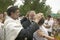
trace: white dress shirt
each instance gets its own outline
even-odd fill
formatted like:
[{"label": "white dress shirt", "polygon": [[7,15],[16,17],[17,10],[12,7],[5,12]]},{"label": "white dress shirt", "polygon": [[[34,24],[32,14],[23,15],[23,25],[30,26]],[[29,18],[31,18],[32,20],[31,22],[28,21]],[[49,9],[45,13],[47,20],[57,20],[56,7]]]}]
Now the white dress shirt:
[{"label": "white dress shirt", "polygon": [[[36,31],[33,36],[34,37],[33,40],[48,40],[46,38],[40,37],[37,33]],[[42,25],[40,28],[40,29],[44,34],[48,35],[48,33],[45,27]]]},{"label": "white dress shirt", "polygon": [[10,17],[6,18],[6,19],[4,23],[5,29],[4,27],[5,31],[4,29],[5,38],[3,39],[8,40],[15,40],[15,39],[20,31],[22,30],[20,29],[23,29],[22,25],[20,24],[20,20],[15,20]]},{"label": "white dress shirt", "polygon": [[50,24],[50,28],[45,28],[49,31],[47,32],[52,32],[52,28],[54,23],[54,21],[51,17],[49,21],[47,20],[45,20],[44,24],[47,23],[48,23],[49,26]]}]

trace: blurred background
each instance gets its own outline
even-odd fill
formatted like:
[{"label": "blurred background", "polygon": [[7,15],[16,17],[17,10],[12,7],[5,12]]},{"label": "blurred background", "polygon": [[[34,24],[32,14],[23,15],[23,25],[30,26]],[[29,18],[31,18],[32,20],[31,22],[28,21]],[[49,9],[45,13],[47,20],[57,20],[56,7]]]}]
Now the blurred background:
[{"label": "blurred background", "polygon": [[21,15],[26,15],[26,12],[30,10],[35,10],[36,12],[37,13],[42,12],[45,16],[45,17],[49,14],[56,18],[59,18],[60,16],[60,0],[0,0],[0,12],[5,12],[8,7],[12,5],[17,6],[19,7]]}]

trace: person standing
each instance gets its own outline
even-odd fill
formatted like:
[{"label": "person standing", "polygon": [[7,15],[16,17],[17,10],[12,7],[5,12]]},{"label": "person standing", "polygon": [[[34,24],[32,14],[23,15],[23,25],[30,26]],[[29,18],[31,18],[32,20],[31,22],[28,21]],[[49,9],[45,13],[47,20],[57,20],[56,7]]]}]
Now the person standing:
[{"label": "person standing", "polygon": [[[49,36],[48,33],[47,29],[45,28],[43,24],[44,24],[44,17],[42,18],[41,19],[38,23],[40,25],[39,30],[38,30],[35,32],[33,38],[34,36],[33,40],[55,40],[54,37]],[[39,16],[42,14],[39,14],[41,13],[37,14]]]},{"label": "person standing", "polygon": [[54,22],[53,18],[49,15],[48,16],[46,21],[45,19],[44,25],[45,27],[48,31],[49,36],[51,36],[53,26]]},{"label": "person standing", "polygon": [[4,24],[6,33],[5,34],[5,40],[26,40],[24,39],[30,35],[30,34],[35,32],[35,31],[39,29],[39,27],[38,23],[40,19],[41,18],[37,19],[36,17],[33,23],[34,24],[31,24],[28,28],[24,29],[20,22],[20,20],[18,20],[19,16],[19,9],[17,7],[13,6],[11,7],[8,9],[7,8],[7,12],[8,18],[6,19],[5,20]]},{"label": "person standing", "polygon": [[3,13],[0,13],[0,40],[4,40],[4,28],[3,30],[4,26],[3,22],[4,20]]},{"label": "person standing", "polygon": [[[21,21],[21,23],[24,28],[24,29],[28,28],[33,22],[35,14],[36,15],[35,11],[28,11],[26,15]],[[31,35],[27,37],[27,40],[33,40],[33,34],[34,33],[30,34]]]}]

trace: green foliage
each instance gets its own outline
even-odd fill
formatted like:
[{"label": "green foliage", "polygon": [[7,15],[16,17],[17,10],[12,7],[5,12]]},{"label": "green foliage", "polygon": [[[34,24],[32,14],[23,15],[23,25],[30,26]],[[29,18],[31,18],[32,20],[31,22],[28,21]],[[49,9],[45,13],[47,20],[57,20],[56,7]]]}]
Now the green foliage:
[{"label": "green foliage", "polygon": [[20,8],[21,15],[26,15],[27,11],[33,10],[37,13],[41,12],[46,16],[51,13],[51,9],[50,6],[45,4],[46,0],[42,0],[42,2],[39,1],[41,0],[25,0],[24,5],[23,4]]},{"label": "green foliage", "polygon": [[54,18],[60,18],[60,14],[56,13],[58,14],[52,14],[50,15]]},{"label": "green foliage", "polygon": [[13,1],[11,0],[0,0],[0,12],[2,12],[6,11],[6,10],[8,6],[13,4]]}]

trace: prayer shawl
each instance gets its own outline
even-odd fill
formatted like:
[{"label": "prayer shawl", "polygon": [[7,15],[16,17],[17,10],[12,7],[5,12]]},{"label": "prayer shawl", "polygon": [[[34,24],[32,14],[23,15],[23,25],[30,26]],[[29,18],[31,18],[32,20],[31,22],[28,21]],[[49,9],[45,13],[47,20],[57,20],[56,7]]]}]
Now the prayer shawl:
[{"label": "prayer shawl", "polygon": [[15,20],[10,17],[9,17],[5,20],[4,25],[5,26],[4,29],[5,29],[4,32],[5,38],[3,39],[8,40],[15,40],[15,39],[18,35],[21,30],[22,29],[23,29],[22,25],[20,24],[20,20]]}]

